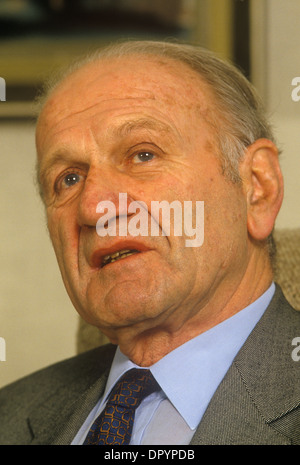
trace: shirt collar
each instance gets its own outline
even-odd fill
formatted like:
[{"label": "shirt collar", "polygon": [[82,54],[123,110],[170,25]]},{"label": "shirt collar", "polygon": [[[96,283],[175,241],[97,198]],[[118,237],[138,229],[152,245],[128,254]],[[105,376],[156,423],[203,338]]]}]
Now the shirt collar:
[{"label": "shirt collar", "polygon": [[[149,368],[169,400],[182,416],[192,430],[197,427],[205,410],[212,396],[228,370],[239,350],[259,320],[269,304],[275,290],[275,286],[273,282],[269,289],[258,299],[244,309],[209,330],[190,340],[167,355]],[[140,368],[128,359],[118,348],[115,355],[103,398],[105,400],[116,381],[127,371],[132,368]]]}]

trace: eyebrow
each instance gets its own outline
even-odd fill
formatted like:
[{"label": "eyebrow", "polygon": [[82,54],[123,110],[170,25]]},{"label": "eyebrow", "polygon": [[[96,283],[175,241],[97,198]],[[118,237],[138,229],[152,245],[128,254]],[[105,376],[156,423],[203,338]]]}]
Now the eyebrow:
[{"label": "eyebrow", "polygon": [[118,137],[123,137],[137,130],[145,129],[152,130],[160,132],[168,133],[177,132],[177,130],[171,126],[158,120],[151,119],[147,118],[139,118],[139,119],[128,121],[117,127],[112,129],[112,134]]}]

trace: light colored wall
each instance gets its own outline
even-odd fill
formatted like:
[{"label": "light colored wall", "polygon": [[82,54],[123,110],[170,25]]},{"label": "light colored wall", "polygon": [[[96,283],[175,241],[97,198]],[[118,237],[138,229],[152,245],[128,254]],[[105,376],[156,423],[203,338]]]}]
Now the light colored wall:
[{"label": "light colored wall", "polygon": [[1,177],[0,190],[0,337],[4,338],[6,345],[6,361],[0,361],[0,387],[20,377],[75,353],[75,338],[77,318],[64,289],[46,229],[43,208],[36,193],[33,181],[35,160],[34,129],[31,123],[0,123],[0,137],[1,143],[0,166]]},{"label": "light colored wall", "polygon": [[300,0],[251,0],[252,12],[252,52],[253,80],[264,99],[273,124],[278,143],[282,151],[281,158],[281,163],[285,184],[285,193],[284,202],[276,223],[277,228],[300,228],[300,211],[299,207],[300,195],[300,184],[299,180],[300,168],[300,102],[293,101],[291,95],[293,88],[291,84],[293,78],[300,75],[300,29],[299,25],[300,11]]}]

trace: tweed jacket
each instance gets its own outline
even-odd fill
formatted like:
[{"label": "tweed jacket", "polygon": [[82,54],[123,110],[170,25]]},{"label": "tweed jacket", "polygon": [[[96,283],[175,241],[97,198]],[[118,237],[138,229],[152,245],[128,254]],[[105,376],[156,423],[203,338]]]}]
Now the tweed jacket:
[{"label": "tweed jacket", "polygon": [[[275,294],[269,306],[237,355],[214,395],[192,439],[191,444],[254,445],[275,445],[300,444],[300,359],[291,356],[295,347],[291,344],[296,337],[300,337],[300,313],[290,306],[277,285]],[[0,391],[0,444],[25,445],[65,445],[70,444],[76,433],[104,390],[115,351],[115,346],[108,344],[49,367],[11,384]]]}]

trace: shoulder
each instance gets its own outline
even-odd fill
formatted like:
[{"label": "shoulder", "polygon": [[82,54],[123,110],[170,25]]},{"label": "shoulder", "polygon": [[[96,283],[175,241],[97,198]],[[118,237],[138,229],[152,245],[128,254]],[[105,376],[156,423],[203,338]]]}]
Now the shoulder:
[{"label": "shoulder", "polygon": [[286,338],[288,334],[289,335],[298,335],[296,334],[300,329],[300,311],[291,306],[279,285],[276,284],[276,290],[273,298],[263,318],[262,317],[262,322],[270,326],[274,326],[273,331],[276,330],[276,334],[282,339],[282,337]]},{"label": "shoulder", "polygon": [[289,367],[299,377],[299,366],[295,367],[295,364],[291,364],[292,359],[291,355],[292,349],[292,344],[295,337],[300,336],[300,311],[293,308],[286,299],[280,287],[276,285],[275,293],[268,307],[260,320],[248,338],[238,355],[237,359],[242,360],[255,359],[260,366],[264,361],[269,368],[272,362],[281,366]]},{"label": "shoulder", "polygon": [[29,413],[34,406],[41,403],[54,393],[66,391],[69,395],[82,392],[86,389],[110,368],[111,363],[114,356],[116,347],[110,344],[108,344],[60,362],[38,371],[8,385],[0,390],[0,416],[2,419],[12,414],[12,412],[21,412],[26,413],[25,410]]},{"label": "shoulder", "polygon": [[234,366],[238,371],[250,397],[264,420],[276,430],[292,440],[297,445],[300,440],[300,361],[293,355],[295,350],[294,342],[300,335],[300,311],[296,310],[288,303],[279,286],[276,286],[276,292],[269,306],[261,319],[238,354],[234,362]]}]

